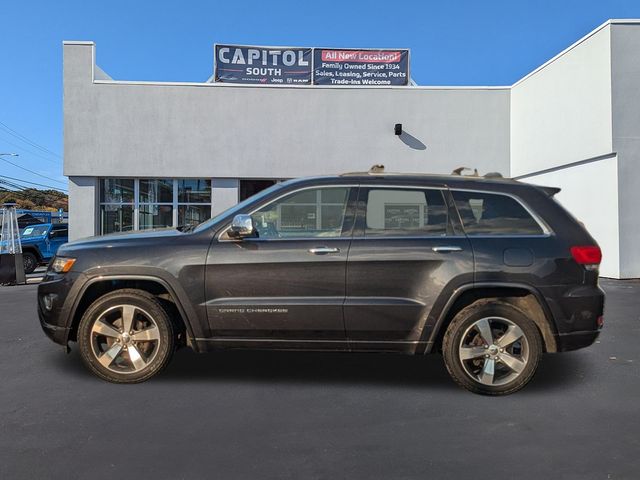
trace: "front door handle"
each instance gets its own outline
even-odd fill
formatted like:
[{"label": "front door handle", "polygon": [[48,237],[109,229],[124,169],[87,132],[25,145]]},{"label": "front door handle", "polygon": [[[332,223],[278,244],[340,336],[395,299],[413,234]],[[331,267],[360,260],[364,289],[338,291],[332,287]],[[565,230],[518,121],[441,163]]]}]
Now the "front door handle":
[{"label": "front door handle", "polygon": [[437,246],[432,248],[432,251],[438,253],[444,253],[457,252],[462,251],[462,248],[457,246]]},{"label": "front door handle", "polygon": [[320,255],[332,253],[339,253],[340,249],[339,248],[335,248],[322,246],[317,246],[319,247],[314,247],[309,249],[308,251],[313,254],[318,255]]}]

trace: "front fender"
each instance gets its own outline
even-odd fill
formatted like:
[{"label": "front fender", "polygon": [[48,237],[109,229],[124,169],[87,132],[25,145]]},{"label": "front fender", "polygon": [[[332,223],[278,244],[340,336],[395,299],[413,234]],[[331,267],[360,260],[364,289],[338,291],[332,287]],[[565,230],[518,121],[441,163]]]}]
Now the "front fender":
[{"label": "front fender", "polygon": [[84,281],[78,290],[69,313],[68,327],[71,328],[82,299],[90,287],[98,283],[116,281],[148,281],[158,283],[167,291],[174,301],[184,321],[189,339],[199,338],[205,335],[207,326],[206,313],[195,309],[193,304],[198,305],[203,302],[194,303],[194,296],[198,296],[196,292],[187,293],[178,279],[164,270],[151,267],[136,267],[134,271],[113,267],[102,267],[84,271],[82,277]]}]

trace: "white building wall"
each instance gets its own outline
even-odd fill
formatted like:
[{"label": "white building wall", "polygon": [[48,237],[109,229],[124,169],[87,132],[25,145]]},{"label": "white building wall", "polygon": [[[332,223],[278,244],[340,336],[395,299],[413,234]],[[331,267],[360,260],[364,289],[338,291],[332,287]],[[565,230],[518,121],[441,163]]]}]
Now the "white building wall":
[{"label": "white building wall", "polygon": [[[536,183],[561,186],[560,201],[586,225],[604,250],[603,275],[623,278],[640,277],[640,219],[638,215],[640,163],[640,20],[611,21],[602,25],[511,87],[295,88],[113,81],[95,66],[95,45],[91,42],[64,43],[64,126],[65,174],[70,176],[70,220],[73,239],[96,233],[96,176],[191,178],[213,178],[213,215],[237,202],[239,178],[282,178],[363,170],[378,162],[395,171],[446,173],[459,166],[477,167],[480,172],[495,171]],[[393,135],[393,124],[402,122],[405,133],[400,137]]]},{"label": "white building wall", "polygon": [[97,181],[95,177],[79,177],[71,176],[69,179],[69,235],[70,240],[74,240],[95,235],[97,218],[98,200]]},{"label": "white building wall", "polygon": [[640,278],[640,69],[640,26],[637,22],[617,21],[612,30],[612,66],[613,138],[614,148],[619,158],[618,166],[619,172],[620,236],[621,266],[621,278]]},{"label": "white building wall", "polygon": [[[477,167],[481,171],[509,171],[509,89],[490,87],[435,88],[409,87],[329,87],[243,86],[223,84],[182,84],[127,82],[94,79],[94,44],[64,44],[64,72],[65,176],[133,176],[229,178],[284,178],[367,170],[374,164],[384,164],[390,171],[450,173],[452,169],[462,165]],[[405,134],[399,137],[393,134],[395,123],[402,123]]]},{"label": "white building wall", "polygon": [[[606,23],[583,38],[512,86],[511,95],[511,175],[529,182],[561,187],[562,191],[556,198],[585,225],[604,251],[601,275],[616,278],[629,274],[620,269],[625,262],[620,247],[620,232],[619,207],[627,200],[619,198],[618,178],[619,156],[615,155],[613,142],[612,67],[611,41],[612,31],[619,26]],[[634,276],[640,276],[640,268],[636,268]]]},{"label": "white building wall", "polygon": [[238,203],[239,197],[239,181],[236,179],[221,179],[217,178],[212,180],[212,217],[233,206]]},{"label": "white building wall", "polygon": [[515,177],[583,160],[612,152],[611,61],[610,41],[611,25],[605,24],[515,84],[511,91],[511,175]]}]

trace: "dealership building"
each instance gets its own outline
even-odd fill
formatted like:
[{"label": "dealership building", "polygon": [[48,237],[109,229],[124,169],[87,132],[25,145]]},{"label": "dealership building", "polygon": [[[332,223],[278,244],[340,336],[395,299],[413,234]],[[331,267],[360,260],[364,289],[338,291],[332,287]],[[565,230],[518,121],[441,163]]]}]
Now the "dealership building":
[{"label": "dealership building", "polygon": [[[94,42],[64,42],[64,174],[69,177],[70,231],[72,239],[106,233],[199,222],[280,179],[367,170],[374,164],[384,164],[386,171],[448,173],[460,166],[475,168],[481,173],[496,172],[528,182],[563,188],[556,198],[586,225],[603,249],[602,275],[617,278],[640,278],[640,20],[609,20],[513,85],[500,87],[265,85],[238,85],[214,82],[190,83],[114,80],[96,65]],[[402,135],[395,135],[394,126],[402,123]]]}]

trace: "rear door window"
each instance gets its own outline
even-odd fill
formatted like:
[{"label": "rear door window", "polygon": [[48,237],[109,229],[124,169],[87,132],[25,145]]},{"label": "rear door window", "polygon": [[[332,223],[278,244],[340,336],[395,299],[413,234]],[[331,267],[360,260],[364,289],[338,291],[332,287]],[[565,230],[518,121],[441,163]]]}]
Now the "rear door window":
[{"label": "rear door window", "polygon": [[448,210],[441,191],[433,189],[411,189],[389,188],[379,189],[373,188],[368,191],[365,216],[365,236],[442,236],[447,234],[448,216]]},{"label": "rear door window", "polygon": [[467,235],[540,235],[545,233],[541,226],[520,202],[510,196],[497,194],[461,191],[452,191],[456,206],[460,214]]}]

